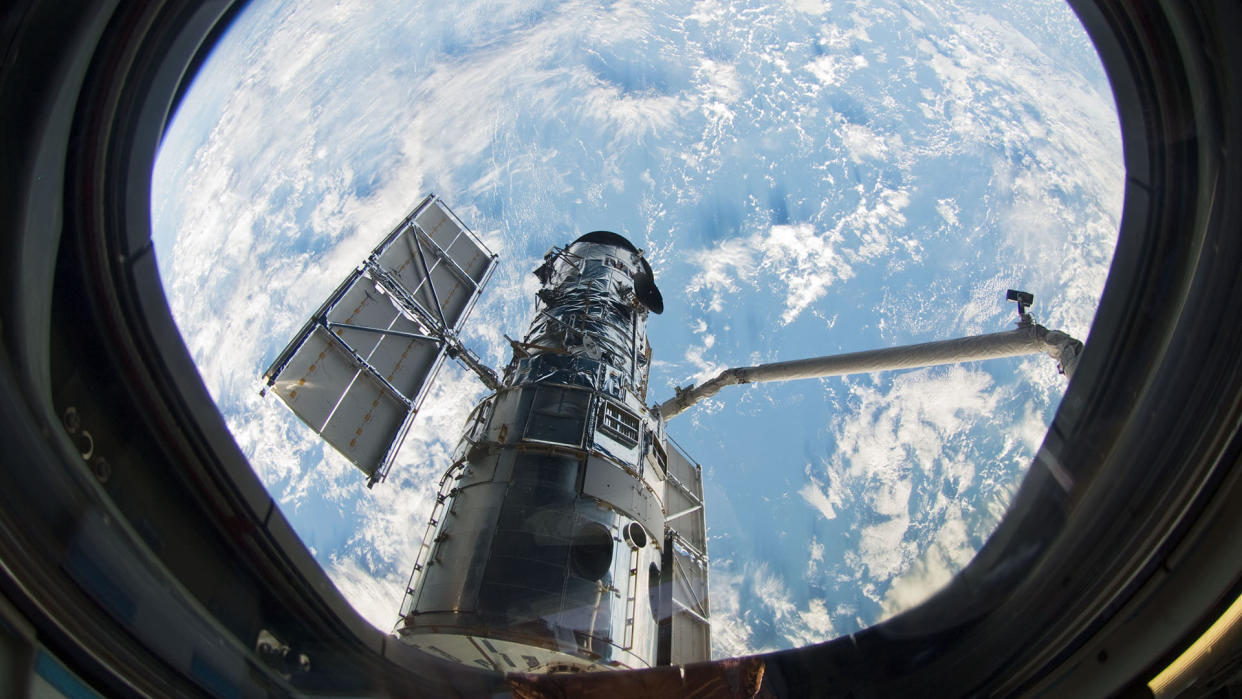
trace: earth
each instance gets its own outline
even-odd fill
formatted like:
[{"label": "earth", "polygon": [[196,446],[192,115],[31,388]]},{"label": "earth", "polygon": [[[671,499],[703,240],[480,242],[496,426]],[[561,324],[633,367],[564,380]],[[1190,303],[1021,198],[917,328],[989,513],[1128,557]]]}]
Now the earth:
[{"label": "earth", "polygon": [[[530,319],[538,282],[531,273],[547,250],[598,228],[621,232],[647,251],[667,307],[648,324],[654,359],[648,399],[654,403],[725,368],[1006,330],[1018,319],[1005,289],[1033,291],[1037,321],[1086,340],[1116,241],[1124,175],[1116,107],[1095,51],[1070,8],[1053,1],[670,0],[659,2],[462,2],[452,11],[412,3],[254,0],[236,20],[193,82],[168,131],[155,170],[152,211],[157,255],[170,306],[199,370],[238,443],[315,558],[358,611],[381,630],[391,630],[439,480],[470,409],[487,391],[472,374],[450,361],[441,370],[386,482],[374,486],[272,396],[260,397],[261,373],[324,297],[425,194],[436,193],[499,255],[499,267],[461,335],[466,345],[499,369]],[[1042,439],[1067,383],[1046,356],[729,389],[670,422],[670,434],[704,468],[714,651],[718,657],[803,645],[856,631],[919,603],[964,566],[996,527]]]}]

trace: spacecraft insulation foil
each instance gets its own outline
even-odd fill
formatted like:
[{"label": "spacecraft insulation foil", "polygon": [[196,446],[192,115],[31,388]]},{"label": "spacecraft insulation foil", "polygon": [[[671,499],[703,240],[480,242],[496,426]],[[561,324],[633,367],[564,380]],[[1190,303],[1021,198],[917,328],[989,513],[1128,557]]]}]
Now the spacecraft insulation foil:
[{"label": "spacecraft insulation foil", "polygon": [[[662,419],[645,405],[651,352],[645,332],[648,314],[663,312],[663,303],[649,264],[631,242],[617,233],[597,231],[550,251],[535,272],[540,281],[534,317],[521,343],[516,341],[499,389],[474,408],[444,479],[401,611],[397,634],[407,643],[451,660],[506,672],[582,671],[647,667],[671,662],[672,619],[679,614],[701,618],[700,629],[680,646],[677,660],[707,660],[706,567],[699,470],[673,449],[674,474],[669,474],[669,450]],[[698,516],[682,518],[683,527],[697,530],[684,537],[666,525],[666,516],[689,503]],[[675,586],[674,571],[688,567],[694,574]]]}]

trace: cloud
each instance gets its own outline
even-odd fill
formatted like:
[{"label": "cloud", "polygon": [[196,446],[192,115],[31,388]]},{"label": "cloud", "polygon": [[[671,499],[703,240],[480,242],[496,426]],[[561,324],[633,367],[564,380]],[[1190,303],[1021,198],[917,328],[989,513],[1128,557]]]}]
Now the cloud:
[{"label": "cloud", "polygon": [[746,619],[741,598],[743,587],[744,574],[731,569],[727,561],[723,559],[713,562],[710,571],[710,579],[712,623],[712,658],[734,657],[752,653],[754,647],[752,642],[753,628]]},{"label": "cloud", "polygon": [[910,240],[892,232],[906,224],[902,211],[909,203],[909,195],[903,190],[881,188],[871,197],[862,197],[853,211],[841,217],[831,229],[819,230],[810,223],[771,226],[741,239],[729,239],[712,248],[694,254],[698,269],[687,286],[687,293],[693,295],[709,292],[705,310],[718,312],[724,309],[726,297],[739,292],[741,283],[756,288],[761,277],[772,286],[784,288],[784,309],[779,322],[787,325],[824,296],[830,286],[853,278],[856,266],[888,257],[897,250],[914,251]]},{"label": "cloud", "polygon": [[705,291],[710,294],[706,303],[706,309],[714,311],[723,311],[725,293],[739,291],[738,282],[754,284],[754,277],[757,266],[755,259],[760,250],[758,241],[751,239],[742,240],[732,239],[724,241],[714,249],[697,252],[694,256],[699,271],[691,278],[686,287],[686,294],[692,298],[702,295]]},{"label": "cloud", "polygon": [[812,225],[774,225],[758,243],[763,259],[762,266],[784,280],[788,288],[785,300],[785,310],[781,318],[782,323],[788,324],[810,305],[825,294],[828,287],[853,275],[853,271],[841,249],[843,237],[838,229],[817,235]]},{"label": "cloud", "polygon": [[690,106],[676,95],[641,94],[635,95],[625,94],[620,87],[587,77],[577,79],[584,83],[581,105],[582,114],[585,118],[598,124],[599,132],[608,134],[615,143],[642,143],[653,134],[666,132],[678,123],[678,115]]},{"label": "cloud", "polygon": [[824,598],[812,598],[801,604],[797,604],[785,580],[765,563],[746,564],[741,572],[735,571],[730,560],[717,562],[712,569],[713,610],[712,658],[730,657],[779,648],[808,645],[831,639],[836,634],[831,613]]},{"label": "cloud", "polygon": [[770,571],[766,564],[758,564],[751,573],[751,582],[753,594],[772,615],[775,622],[779,624],[790,619],[797,609],[791,600],[789,592],[782,579]]},{"label": "cloud", "polygon": [[846,123],[842,125],[840,132],[842,143],[854,163],[861,163],[867,159],[882,159],[888,154],[888,145],[886,139],[865,126],[857,124]]},{"label": "cloud", "polygon": [[825,14],[831,9],[831,4],[822,0],[790,0],[790,6],[796,11],[815,16],[819,16]]},{"label": "cloud", "polygon": [[[808,483],[804,484],[802,488],[798,491],[799,495],[812,507],[816,510],[826,519],[830,520],[836,518],[836,513],[828,497],[823,491],[818,481],[812,476]],[[821,557],[823,549],[821,545],[818,550]]]},{"label": "cloud", "polygon": [[921,557],[892,580],[884,596],[881,619],[885,619],[915,606],[928,598],[942,587],[973,558],[975,551],[968,538],[966,525],[959,510],[948,516]]},{"label": "cloud", "polygon": [[825,545],[819,542],[816,537],[812,536],[808,552],[808,558],[805,572],[803,578],[808,581],[814,580],[819,572],[820,568],[824,561]]},{"label": "cloud", "polygon": [[936,211],[945,221],[949,226],[955,227],[959,224],[957,217],[960,212],[960,208],[954,200],[950,198],[946,198],[937,200]]},{"label": "cloud", "polygon": [[806,608],[797,613],[798,625],[791,629],[788,635],[794,646],[804,646],[825,641],[834,638],[836,634],[831,616],[827,610],[825,600],[814,598],[808,601]]},{"label": "cloud", "polygon": [[[976,476],[976,466],[967,459],[955,457],[951,445],[958,445],[979,426],[991,422],[1003,395],[986,372],[957,366],[905,372],[894,377],[886,391],[868,385],[866,379],[850,382],[851,410],[835,421],[836,450],[824,465],[833,502],[850,512],[854,533],[849,536],[843,561],[876,587],[874,593],[878,602],[894,577],[906,574],[928,548],[914,530],[949,517],[947,501],[939,496],[944,489],[964,493]],[[921,579],[941,580],[935,577],[937,558],[923,564],[930,570]],[[941,557],[957,566],[965,563],[955,554]],[[898,592],[898,599],[910,599],[915,594]],[[901,589],[911,589],[914,583],[907,581]]]},{"label": "cloud", "polygon": [[374,627],[384,633],[391,633],[397,621],[406,578],[398,574],[380,577],[363,567],[357,558],[346,555],[335,556],[325,568],[337,588],[359,614]]}]

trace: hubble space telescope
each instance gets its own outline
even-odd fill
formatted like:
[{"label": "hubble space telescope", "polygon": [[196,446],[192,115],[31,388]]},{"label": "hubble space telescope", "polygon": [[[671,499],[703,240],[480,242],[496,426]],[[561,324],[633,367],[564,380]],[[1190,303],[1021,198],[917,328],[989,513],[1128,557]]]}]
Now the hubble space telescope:
[{"label": "hubble space telescope", "polygon": [[645,330],[647,315],[664,307],[649,264],[631,242],[616,233],[596,230],[548,253],[535,273],[541,282],[536,314],[500,380],[461,344],[456,335],[497,259],[440,200],[429,196],[404,219],[326,301],[266,373],[267,382],[295,413],[375,481],[384,477],[437,368],[447,355],[465,361],[493,391],[472,412],[440,487],[401,610],[397,633],[406,642],[438,656],[502,671],[629,669],[709,660],[710,642],[706,546],[701,469],[668,440],[658,410],[646,406],[651,351]]},{"label": "hubble space telescope", "polygon": [[396,227],[323,303],[265,373],[267,385],[305,422],[367,475],[371,486],[386,476],[432,379],[446,356],[458,358],[492,390],[471,412],[448,470],[440,480],[430,521],[419,548],[395,632],[404,642],[446,659],[505,672],[585,671],[682,665],[711,658],[707,547],[701,468],[668,438],[665,422],[728,385],[837,375],[1044,352],[1070,375],[1083,344],[1065,334],[1036,325],[1026,310],[1032,295],[1012,290],[1008,298],[1018,302],[1019,327],[1008,332],[910,346],[730,369],[697,387],[686,387],[661,404],[646,404],[652,351],[645,332],[649,313],[663,313],[663,301],[648,260],[628,239],[614,232],[596,230],[548,252],[535,272],[540,284],[535,315],[501,378],[460,342],[457,334],[496,265],[496,258],[440,199],[429,195]]}]

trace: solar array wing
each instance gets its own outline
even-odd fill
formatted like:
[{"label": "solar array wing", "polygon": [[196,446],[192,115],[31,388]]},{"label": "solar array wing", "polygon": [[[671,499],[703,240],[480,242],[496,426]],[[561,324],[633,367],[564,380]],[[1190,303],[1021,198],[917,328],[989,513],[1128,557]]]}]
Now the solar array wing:
[{"label": "solar array wing", "polygon": [[439,199],[429,195],[374,249],[371,255],[338,286],[265,372],[266,383],[301,419],[368,476],[370,485],[383,479],[441,363],[448,352],[467,355],[456,336],[495,267],[496,257]]},{"label": "solar array wing", "polygon": [[668,441],[665,504],[669,514],[668,528],[672,534],[672,617],[671,664],[678,665],[709,660],[711,656],[707,546],[701,469],[672,441]]}]

